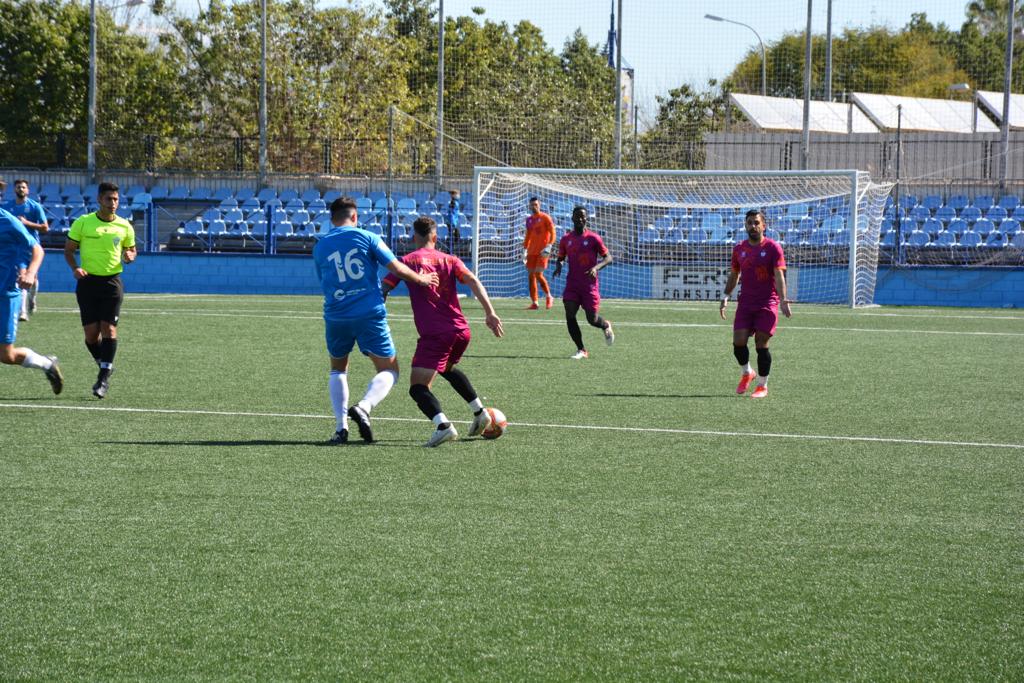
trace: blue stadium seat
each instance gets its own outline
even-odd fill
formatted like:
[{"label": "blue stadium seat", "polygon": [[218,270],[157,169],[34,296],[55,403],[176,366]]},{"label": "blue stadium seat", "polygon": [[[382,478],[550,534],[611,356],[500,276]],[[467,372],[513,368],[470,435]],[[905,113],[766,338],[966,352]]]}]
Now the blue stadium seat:
[{"label": "blue stadium seat", "polygon": [[82,204],[81,204],[68,207],[68,213],[67,217],[69,221],[73,221],[79,217],[85,215],[89,212],[87,208]]},{"label": "blue stadium seat", "polygon": [[982,210],[976,206],[967,206],[962,209],[960,213],[960,218],[970,223],[975,222],[982,217]]},{"label": "blue stadium seat", "polygon": [[935,246],[956,246],[957,242],[957,235],[947,230],[939,233],[936,238],[932,243]]},{"label": "blue stadium seat", "polygon": [[965,247],[979,247],[982,243],[982,238],[980,234],[972,230],[968,230],[968,231],[960,235],[960,246]]},{"label": "blue stadium seat", "polygon": [[232,197],[220,199],[218,206],[222,211],[227,211],[233,208],[237,208],[238,204],[236,200]]},{"label": "blue stadium seat", "polygon": [[980,195],[975,197],[974,201],[972,202],[972,206],[979,209],[984,212],[991,208],[994,204],[994,200],[992,196],[986,195]]},{"label": "blue stadium seat", "polygon": [[919,230],[914,230],[907,237],[906,242],[909,246],[920,247],[926,246],[930,243],[930,239],[927,233]]},{"label": "blue stadium seat", "polygon": [[183,224],[184,233],[199,235],[206,233],[204,222],[197,219],[193,219]]},{"label": "blue stadium seat", "polygon": [[700,227],[705,230],[712,231],[723,227],[723,218],[721,214],[714,212],[709,212],[702,215],[700,221]]},{"label": "blue stadium seat", "polygon": [[298,199],[299,193],[294,189],[285,189],[278,194],[278,198],[283,202],[287,202],[293,199]]},{"label": "blue stadium seat", "polygon": [[933,212],[944,204],[940,195],[927,195],[920,200],[920,205],[932,212]]},{"label": "blue stadium seat", "polygon": [[488,240],[495,240],[499,239],[499,235],[495,226],[488,222],[489,223],[481,223],[479,230],[479,238],[481,241]]},{"label": "blue stadium seat", "polygon": [[232,199],[233,201],[234,194],[232,189],[228,187],[220,187],[215,190],[210,198],[217,201],[221,201],[227,199]]},{"label": "blue stadium seat", "polygon": [[1000,206],[994,206],[985,213],[985,218],[993,222],[1003,221],[1008,215],[1006,209]]},{"label": "blue stadium seat", "polygon": [[336,199],[342,196],[341,191],[336,189],[329,189],[323,194],[323,199],[327,206],[329,207],[332,202]]},{"label": "blue stadium seat", "polygon": [[[378,199],[374,199],[373,210],[379,213],[386,213],[389,208],[389,202],[386,196]],[[393,202],[391,205],[393,206]]]},{"label": "blue stadium seat", "polygon": [[364,229],[381,237],[384,233],[383,227],[380,222],[375,221],[364,225]]},{"label": "blue stadium seat", "polygon": [[57,200],[59,201],[63,199],[59,185],[52,183],[46,183],[38,190],[38,196],[45,200],[52,201]]},{"label": "blue stadium seat", "polygon": [[889,231],[883,235],[881,242],[880,241],[881,246],[888,247],[895,247],[896,242],[895,241],[896,235],[896,231]]},{"label": "blue stadium seat", "polygon": [[918,223],[922,223],[927,219],[931,217],[931,213],[929,209],[923,206],[919,205],[913,208],[910,213],[910,218]]},{"label": "blue stadium seat", "polygon": [[1021,204],[1017,195],[1004,195],[999,199],[998,205],[1009,213],[1015,209]]},{"label": "blue stadium seat", "polygon": [[160,185],[156,185],[151,188],[149,193],[154,201],[157,201],[165,199],[168,197],[169,192],[166,186]]},{"label": "blue stadium seat", "polygon": [[993,231],[986,237],[984,246],[988,248],[1003,248],[1007,245],[1006,235],[1000,231]]},{"label": "blue stadium seat", "polygon": [[311,188],[306,190],[302,193],[300,198],[307,204],[316,201],[322,200],[321,195],[318,189],[315,188]]},{"label": "blue stadium seat", "polygon": [[908,211],[919,204],[918,199],[915,195],[910,194],[906,194],[901,196],[900,201],[900,205],[906,208]]},{"label": "blue stadium seat", "polygon": [[1019,206],[1011,212],[1011,217],[1014,219],[1024,223],[1024,206]]},{"label": "blue stadium seat", "polygon": [[444,205],[448,205],[450,201],[450,196],[449,192],[444,190],[440,190],[434,194],[433,199],[434,203],[439,206]]},{"label": "blue stadium seat", "polygon": [[970,205],[969,199],[963,195],[954,195],[947,200],[946,205],[958,212]]},{"label": "blue stadium seat", "polygon": [[419,213],[423,215],[428,215],[434,213],[438,211],[438,205],[432,201],[428,200],[419,203],[418,208]]},{"label": "blue stadium seat", "polygon": [[214,206],[205,210],[201,215],[201,219],[204,223],[209,224],[214,221],[222,219],[222,214],[220,210]]},{"label": "blue stadium seat", "polygon": [[203,186],[193,187],[190,193],[190,198],[197,200],[207,200],[211,198],[212,192],[210,188]]},{"label": "blue stadium seat", "polygon": [[935,213],[935,217],[947,224],[957,217],[956,210],[950,206],[940,206]]},{"label": "blue stadium seat", "polygon": [[80,194],[70,194],[66,196],[62,194],[63,199],[66,205],[70,206],[75,205],[85,204],[86,200],[84,196]]},{"label": "blue stadium seat", "polygon": [[260,190],[257,195],[257,198],[264,204],[270,200],[278,198],[277,189],[268,187]]},{"label": "blue stadium seat", "polygon": [[668,229],[663,233],[662,242],[668,245],[678,245],[683,243],[686,241],[686,237],[681,229],[673,227]]},{"label": "blue stadium seat", "polygon": [[144,211],[150,209],[153,203],[153,197],[148,193],[145,192],[134,195],[130,203],[132,210],[137,211]]},{"label": "blue stadium seat", "polygon": [[943,231],[945,227],[943,223],[936,218],[928,218],[923,223],[920,229],[929,234],[933,240],[939,233]]},{"label": "blue stadium seat", "polygon": [[212,220],[207,226],[207,233],[211,235],[220,235],[228,232],[228,227],[226,222],[222,220]]},{"label": "blue stadium seat", "polygon": [[1018,249],[1024,250],[1024,230],[1016,232],[1012,235],[1007,235],[1010,241],[1008,246]]},{"label": "blue stadium seat", "polygon": [[253,196],[242,201],[239,208],[248,213],[254,211],[261,210],[261,204],[259,200]]},{"label": "blue stadium seat", "polygon": [[820,228],[812,231],[806,240],[806,243],[815,246],[819,246],[828,244],[830,240],[830,236],[828,231]]},{"label": "blue stadium seat", "polygon": [[407,197],[399,200],[396,207],[399,215],[402,216],[411,215],[417,213],[417,206],[414,199]]},{"label": "blue stadium seat", "polygon": [[318,212],[326,211],[327,207],[324,200],[318,197],[314,199],[309,202],[307,208],[311,213]]},{"label": "blue stadium seat", "polygon": [[283,204],[280,199],[275,197],[270,199],[263,202],[263,208],[268,211],[273,211],[277,209],[283,208]]},{"label": "blue stadium seat", "polygon": [[230,225],[244,220],[244,213],[238,208],[232,208],[224,213],[223,220]]},{"label": "blue stadium seat", "polygon": [[969,227],[967,222],[959,218],[957,218],[950,222],[947,226],[947,230],[951,231],[955,234],[959,235],[966,231]]},{"label": "blue stadium seat", "polygon": [[380,200],[386,198],[386,193],[381,191],[371,191],[366,194],[368,198],[375,203]]},{"label": "blue stadium seat", "polygon": [[305,203],[299,198],[295,197],[287,200],[280,198],[284,203],[285,201],[283,208],[287,211],[292,212],[300,210],[305,210]]},{"label": "blue stadium seat", "polygon": [[295,225],[303,225],[311,220],[310,215],[305,209],[300,209],[302,210],[295,211],[289,214],[289,220]]},{"label": "blue stadium seat", "polygon": [[133,216],[133,211],[130,205],[119,205],[116,211],[116,215],[129,220],[132,220]]},{"label": "blue stadium seat", "polygon": [[179,200],[188,199],[190,195],[189,189],[185,186],[178,185],[174,187],[169,193],[167,197],[168,199],[172,199]]},{"label": "blue stadium seat", "polygon": [[239,189],[234,196],[236,200],[240,203],[242,203],[255,197],[256,195],[256,189],[249,187]]},{"label": "blue stadium seat", "polygon": [[267,233],[267,224],[265,220],[259,220],[250,223],[250,232],[257,237],[262,238],[266,237]]},{"label": "blue stadium seat", "polygon": [[828,230],[829,232],[834,234],[846,228],[846,221],[841,215],[833,214],[826,217],[822,222],[822,227]]},{"label": "blue stadium seat", "polygon": [[289,221],[281,221],[273,224],[273,234],[279,237],[293,234],[293,224]]},{"label": "blue stadium seat", "polygon": [[995,229],[994,223],[986,218],[980,218],[974,225],[972,229],[984,238]]},{"label": "blue stadium seat", "polygon": [[245,220],[250,224],[257,221],[266,220],[266,212],[261,209],[256,209],[247,212],[243,211],[246,215]]},{"label": "blue stadium seat", "polygon": [[664,215],[659,217],[654,220],[653,226],[662,232],[674,228],[674,222],[671,216]]},{"label": "blue stadium seat", "polygon": [[1021,225],[1018,220],[1011,218],[1006,218],[999,225],[998,230],[1007,235],[1011,235],[1021,229]]},{"label": "blue stadium seat", "polygon": [[271,214],[271,224],[275,226],[281,223],[289,222],[287,212],[284,210],[279,208],[274,210]]},{"label": "blue stadium seat", "polygon": [[367,214],[373,211],[373,201],[366,197],[360,197],[355,199],[356,209],[359,214]]},{"label": "blue stadium seat", "polygon": [[[76,183],[73,184],[65,184],[59,191],[60,196],[66,201],[68,197],[77,196],[82,196],[82,187]],[[39,193],[43,195],[43,192]],[[49,194],[45,195],[49,197]]]},{"label": "blue stadium seat", "polygon": [[661,237],[660,232],[652,225],[650,225],[640,231],[638,237],[638,242],[642,244],[655,244],[661,242]]}]

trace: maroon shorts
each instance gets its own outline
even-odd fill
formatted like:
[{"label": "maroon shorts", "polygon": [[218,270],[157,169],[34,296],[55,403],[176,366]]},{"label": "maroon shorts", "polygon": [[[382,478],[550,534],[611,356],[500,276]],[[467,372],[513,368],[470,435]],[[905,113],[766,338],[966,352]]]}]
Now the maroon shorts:
[{"label": "maroon shorts", "polygon": [[600,297],[599,288],[596,281],[591,285],[584,285],[568,282],[562,296],[563,301],[579,303],[584,310],[595,313],[599,311],[600,305]]},{"label": "maroon shorts", "polygon": [[419,338],[412,361],[412,367],[433,369],[439,372],[445,372],[459,362],[470,341],[471,335],[469,329],[463,330],[454,330],[448,333]]},{"label": "maroon shorts", "polygon": [[765,333],[772,337],[775,333],[778,319],[778,305],[773,305],[758,307],[745,307],[741,305],[736,310],[734,325],[734,330],[751,330]]}]

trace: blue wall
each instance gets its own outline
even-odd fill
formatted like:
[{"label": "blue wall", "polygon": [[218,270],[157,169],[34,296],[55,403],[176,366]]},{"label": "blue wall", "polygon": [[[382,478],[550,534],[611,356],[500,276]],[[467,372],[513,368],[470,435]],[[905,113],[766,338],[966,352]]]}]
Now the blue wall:
[{"label": "blue wall", "polygon": [[[141,253],[137,262],[126,267],[124,277],[127,291],[137,293],[316,295],[320,293],[309,256],[287,256],[199,254]],[[1024,268],[977,268],[961,267],[901,268],[879,267],[875,302],[884,305],[896,305],[1024,308]],[[40,275],[44,291],[74,291],[74,281],[60,251],[48,251]],[[614,265],[602,274],[602,295],[612,299],[623,294],[620,290],[636,277],[626,277],[625,265]],[[511,294],[525,296],[525,275],[520,292]],[[644,275],[641,281],[650,282],[650,275]],[[517,277],[522,273],[522,268],[515,268]],[[404,287],[396,293],[404,294]]]}]

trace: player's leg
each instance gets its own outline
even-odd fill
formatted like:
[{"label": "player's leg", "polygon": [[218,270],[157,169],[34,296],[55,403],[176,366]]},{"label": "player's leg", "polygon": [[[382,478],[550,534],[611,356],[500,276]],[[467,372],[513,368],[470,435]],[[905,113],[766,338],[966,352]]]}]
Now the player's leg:
[{"label": "player's leg", "polygon": [[20,312],[18,318],[21,323],[29,320],[29,302],[30,294],[28,289],[19,289]]},{"label": "player's leg", "polygon": [[421,411],[434,424],[434,430],[429,439],[424,445],[428,447],[435,447],[457,438],[458,434],[448,417],[444,414],[439,401],[430,389],[437,371],[437,367],[422,367],[414,365],[411,370],[410,387],[409,393]]},{"label": "player's leg", "polygon": [[100,362],[100,315],[97,309],[97,305],[93,294],[95,278],[87,276],[76,282],[76,298],[80,313],[80,317],[84,335],[84,342],[90,354],[98,366]]},{"label": "player's leg", "polygon": [[750,357],[748,345],[749,337],[753,334],[755,318],[752,312],[741,305],[737,307],[734,319],[733,332],[733,350],[734,356],[741,367],[741,376],[736,389],[736,394],[743,394],[748,390],[756,376],[750,364]]},{"label": "player's leg", "polygon": [[490,426],[491,418],[467,375],[457,366],[470,341],[470,334],[468,330],[456,337],[441,375],[466,402],[474,417],[468,436],[476,436],[480,434]]},{"label": "player's leg", "polygon": [[29,291],[28,306],[28,312],[31,316],[37,309],[37,297],[40,285],[38,274],[32,286]]},{"label": "player's leg", "polygon": [[355,343],[355,338],[348,323],[334,321],[325,321],[325,340],[330,362],[329,385],[329,395],[336,422],[335,432],[329,442],[337,446],[348,442],[348,404],[350,395],[347,374],[350,353]]},{"label": "player's leg", "polygon": [[395,348],[387,321],[385,317],[361,320],[356,329],[356,337],[360,349],[372,362],[376,371],[369,383],[362,399],[348,409],[348,414],[356,423],[363,440],[368,443],[374,440],[369,415],[375,406],[379,404],[389,393],[398,379],[399,371]]},{"label": "player's leg", "polygon": [[104,399],[108,391],[111,377],[114,371],[114,360],[118,347],[118,340],[117,329],[124,292],[120,277],[116,276],[100,281],[95,294],[99,324],[100,339],[99,344],[99,370],[96,382],[93,387],[93,393],[97,398]]},{"label": "player's leg", "polygon": [[757,356],[757,373],[756,386],[752,396],[754,398],[762,398],[767,396],[768,390],[767,385],[772,363],[772,358],[769,348],[769,344],[772,334],[757,328],[754,335],[755,341],[755,348]]},{"label": "player's leg", "polygon": [[[577,352],[571,357],[577,360],[587,358],[588,354],[583,343],[582,333],[576,317],[580,307],[579,301],[564,298],[563,303],[565,311],[566,321],[568,332],[571,339],[577,348]],[[566,291],[566,295],[573,295]]]},{"label": "player's leg", "polygon": [[527,308],[529,310],[535,310],[539,308],[538,303],[538,289],[537,274],[532,270],[528,270],[528,281],[530,304]]},{"label": "player's leg", "polygon": [[588,324],[603,331],[607,346],[611,346],[614,342],[615,338],[611,323],[599,315],[600,299],[596,293],[591,293],[590,299],[582,304]]},{"label": "player's leg", "polygon": [[22,347],[13,347],[16,339],[18,318],[20,313],[20,303],[16,297],[0,297],[0,320],[3,324],[0,330],[0,363],[11,365],[20,365],[25,368],[41,370],[45,373],[55,394],[59,394],[63,387],[63,376],[55,356],[43,356],[30,349]]}]

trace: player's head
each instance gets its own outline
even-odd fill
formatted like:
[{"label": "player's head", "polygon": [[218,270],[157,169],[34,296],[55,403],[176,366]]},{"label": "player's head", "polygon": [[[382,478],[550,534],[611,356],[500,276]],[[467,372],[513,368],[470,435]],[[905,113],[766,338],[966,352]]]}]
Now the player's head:
[{"label": "player's head", "polygon": [[27,180],[21,179],[16,179],[14,182],[14,194],[19,199],[25,199],[29,193],[29,186]]},{"label": "player's head", "polygon": [[538,197],[534,196],[529,199],[529,204],[528,204],[530,212],[535,215],[540,212],[540,202]]},{"label": "player's head", "polygon": [[456,201],[460,199],[460,191],[456,189],[453,189],[449,191],[451,201]]},{"label": "player's head", "polygon": [[0,196],[2,196],[5,190],[6,190],[7,184],[4,179],[0,176]]},{"label": "player's head", "polygon": [[767,227],[767,221],[763,211],[756,209],[752,209],[746,212],[745,221],[745,227],[750,241],[755,243],[761,240]]},{"label": "player's head", "polygon": [[97,197],[100,207],[110,213],[116,212],[119,204],[119,186],[112,182],[103,182],[98,185],[97,192]]},{"label": "player's head", "polygon": [[573,209],[572,216],[573,227],[576,232],[581,233],[587,226],[589,217],[587,207],[577,206]]},{"label": "player's head", "polygon": [[413,222],[413,234],[414,242],[419,249],[429,245],[432,246],[436,243],[437,237],[437,223],[430,217],[421,215]]},{"label": "player's head", "polygon": [[330,216],[332,224],[336,226],[340,226],[346,224],[355,224],[357,220],[357,210],[355,200],[349,197],[339,197],[333,201],[330,207]]}]

